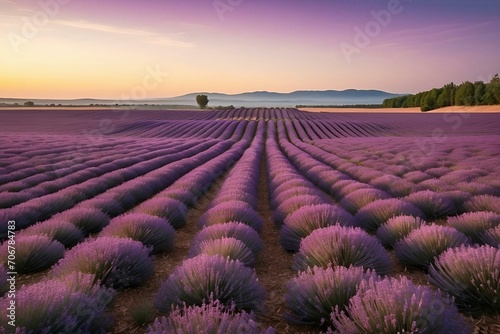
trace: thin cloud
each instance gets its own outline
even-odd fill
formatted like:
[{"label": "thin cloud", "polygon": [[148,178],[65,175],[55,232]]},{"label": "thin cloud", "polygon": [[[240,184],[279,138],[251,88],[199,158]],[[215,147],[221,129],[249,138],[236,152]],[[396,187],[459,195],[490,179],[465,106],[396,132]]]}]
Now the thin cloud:
[{"label": "thin cloud", "polygon": [[145,43],[155,44],[173,47],[186,48],[190,48],[195,46],[194,44],[156,33],[149,31],[137,29],[131,29],[85,21],[80,21],[54,20],[53,23],[63,26],[84,30],[88,30],[122,35],[131,36],[142,38]]}]

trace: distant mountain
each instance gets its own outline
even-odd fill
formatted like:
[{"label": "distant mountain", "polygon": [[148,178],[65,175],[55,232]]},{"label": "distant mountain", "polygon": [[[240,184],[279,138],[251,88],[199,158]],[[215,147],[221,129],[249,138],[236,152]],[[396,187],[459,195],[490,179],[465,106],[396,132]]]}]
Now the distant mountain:
[{"label": "distant mountain", "polygon": [[[110,105],[119,104],[151,104],[174,105],[184,105],[191,106],[196,105],[195,99],[198,94],[203,94],[207,95],[210,101],[208,106],[223,106],[232,105],[236,107],[293,107],[297,105],[348,105],[371,104],[381,104],[384,99],[400,96],[405,94],[393,94],[378,90],[363,90],[349,89],[341,91],[334,90],[318,91],[303,90],[286,93],[269,92],[265,91],[247,92],[238,94],[210,93],[206,92],[192,93],[176,97],[168,98],[161,98],[127,101],[103,99],[84,99],[66,100],[44,99],[30,99],[37,105],[57,104],[68,105],[79,105],[102,104]],[[0,105],[17,103],[21,105],[28,100],[28,99],[16,99],[0,98]]]}]

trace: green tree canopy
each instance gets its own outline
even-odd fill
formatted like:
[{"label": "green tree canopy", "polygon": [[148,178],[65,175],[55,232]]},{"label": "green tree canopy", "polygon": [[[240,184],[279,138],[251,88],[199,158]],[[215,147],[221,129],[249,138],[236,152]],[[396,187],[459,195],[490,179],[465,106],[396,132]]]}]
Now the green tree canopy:
[{"label": "green tree canopy", "polygon": [[196,100],[197,103],[201,109],[202,109],[206,108],[207,104],[208,104],[209,100],[207,96],[208,95],[197,95]]}]

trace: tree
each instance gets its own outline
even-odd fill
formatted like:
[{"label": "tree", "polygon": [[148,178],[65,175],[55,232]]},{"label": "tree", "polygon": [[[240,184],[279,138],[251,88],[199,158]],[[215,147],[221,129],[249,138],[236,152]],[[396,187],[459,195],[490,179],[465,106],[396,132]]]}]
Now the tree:
[{"label": "tree", "polygon": [[205,109],[209,101],[207,95],[197,95],[196,100],[197,103],[201,109]]},{"label": "tree", "polygon": [[500,79],[497,73],[486,86],[486,90],[484,99],[484,103],[489,105],[500,104]]},{"label": "tree", "polygon": [[34,102],[30,101],[28,101],[23,104],[25,105],[23,106],[32,107],[34,106]]},{"label": "tree", "polygon": [[486,86],[483,81],[478,81],[474,83],[475,88],[474,95],[475,104],[478,105],[483,105],[484,103],[486,91]]},{"label": "tree", "polygon": [[458,86],[456,91],[455,98],[455,105],[459,105],[471,106],[475,104],[474,97],[475,88],[473,83],[468,81],[466,81]]}]

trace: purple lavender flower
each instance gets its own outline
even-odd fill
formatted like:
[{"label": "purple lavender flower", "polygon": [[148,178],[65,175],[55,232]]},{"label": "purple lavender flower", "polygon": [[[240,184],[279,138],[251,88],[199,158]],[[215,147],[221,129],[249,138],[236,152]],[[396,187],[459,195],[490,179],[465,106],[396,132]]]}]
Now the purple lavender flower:
[{"label": "purple lavender flower", "polygon": [[325,227],[337,224],[343,226],[355,226],[356,222],[352,216],[344,210],[342,208],[327,204],[322,204],[316,205],[305,206],[299,209],[287,217],[280,231],[280,240],[282,245],[286,250],[293,251],[298,251],[301,240],[309,235],[313,231],[319,228]]},{"label": "purple lavender flower", "polygon": [[224,305],[218,300],[203,303],[201,306],[194,305],[181,308],[176,308],[166,317],[157,318],[154,323],[148,329],[146,333],[151,334],[178,333],[188,334],[211,333],[228,333],[273,334],[276,332],[271,328],[264,331],[260,331],[254,317],[253,313],[241,312],[237,312],[234,303],[230,308]]},{"label": "purple lavender flower", "polygon": [[[63,257],[66,248],[59,242],[51,239],[46,236],[41,235],[39,236],[20,236],[16,237],[16,253],[15,270],[19,273],[31,273],[38,272],[47,268],[56,263],[59,259]],[[6,240],[0,247],[0,261],[7,267],[8,251],[8,243]]]},{"label": "purple lavender flower", "polygon": [[244,266],[242,262],[227,259],[220,255],[199,255],[199,256],[186,260],[162,283],[154,301],[155,307],[162,312],[168,312],[172,306],[193,305],[201,305],[212,298],[217,299],[224,305],[229,306],[234,303],[236,310],[260,310],[265,297],[264,289],[260,285],[253,269]]},{"label": "purple lavender flower", "polygon": [[465,213],[461,215],[453,217],[449,217],[447,222],[449,226],[454,228],[463,233],[477,243],[481,243],[480,234],[488,229],[493,228],[500,225],[500,215],[492,212],[477,211],[479,212],[473,212]]},{"label": "purple lavender flower", "polygon": [[404,238],[396,242],[394,246],[395,253],[399,260],[405,265],[419,267],[426,267],[433,262],[434,258],[449,248],[457,247],[469,243],[469,239],[462,233],[450,227],[432,224],[430,225],[425,225],[413,230]]},{"label": "purple lavender flower", "polygon": [[344,333],[348,334],[367,333],[448,333],[467,334],[473,331],[458,311],[452,300],[427,286],[414,285],[407,277],[403,276],[399,278],[386,278],[379,280],[372,278],[362,281],[356,295],[351,298],[345,312],[339,307],[330,315],[334,326],[327,333]]},{"label": "purple lavender flower", "polygon": [[173,199],[165,198],[160,198],[156,197],[143,203],[134,209],[134,212],[146,214],[161,217],[167,219],[170,224],[176,229],[184,227],[186,224],[187,215],[188,211],[187,207],[181,202],[177,200]]},{"label": "purple lavender flower", "polygon": [[403,175],[403,178],[413,183],[417,183],[416,184],[426,180],[432,178],[433,176],[427,173],[420,171],[412,171]]},{"label": "purple lavender flower", "polygon": [[397,216],[390,219],[385,223],[376,231],[376,235],[385,247],[393,247],[396,242],[400,239],[405,237],[413,230],[420,227],[424,223],[419,217],[407,216],[403,215],[401,216]]},{"label": "purple lavender flower", "polygon": [[470,212],[477,211],[488,211],[500,214],[500,197],[489,195],[480,195],[473,197],[464,204],[465,209]]},{"label": "purple lavender flower", "polygon": [[361,227],[368,231],[373,232],[377,230],[380,226],[391,218],[400,215],[408,215],[425,219],[425,214],[418,208],[411,204],[398,199],[393,198],[389,199],[377,200],[365,206],[358,211],[355,216]]},{"label": "purple lavender flower", "polygon": [[367,271],[366,274],[362,267],[352,267],[348,268],[340,266],[340,267],[315,268],[299,273],[298,276],[289,281],[286,286],[287,292],[285,296],[287,305],[291,312],[285,315],[286,320],[291,323],[328,326],[331,325],[330,318],[331,313],[336,307],[343,311],[347,305],[350,298],[355,295],[362,280],[372,277],[376,278],[375,271]]},{"label": "purple lavender flower", "polygon": [[488,310],[500,311],[500,249],[487,245],[475,248],[464,246],[447,250],[429,267],[429,281],[441,289],[448,292],[456,297],[456,301],[459,305],[468,309],[474,309],[482,307]]},{"label": "purple lavender flower", "polygon": [[166,219],[159,217],[145,214],[135,213],[131,213],[125,215],[119,216],[111,220],[110,224],[100,233],[100,236],[104,236],[126,238],[130,238],[134,240],[139,241],[144,245],[152,248],[153,253],[157,253],[171,250],[173,248],[175,235],[175,230]]},{"label": "purple lavender flower", "polygon": [[[114,294],[113,290],[95,284],[95,277],[91,275],[85,275],[81,273],[73,273],[63,279],[56,279],[48,280],[28,286],[22,286],[16,294],[16,323],[18,331],[23,333],[106,333],[112,323],[106,313],[106,306],[112,301]],[[7,309],[10,299],[0,297],[0,305],[3,309]],[[0,317],[0,328],[7,328],[8,317]]]},{"label": "purple lavender flower", "polygon": [[405,197],[404,196],[403,200],[412,204],[416,207],[423,211],[428,219],[438,218],[442,218],[456,214],[457,210],[453,202],[443,195],[429,190],[415,192]]},{"label": "purple lavender flower", "polygon": [[254,253],[241,241],[235,238],[229,237],[224,237],[219,239],[213,239],[200,242],[202,243],[197,247],[198,251],[195,253],[190,251],[193,257],[201,254],[212,255],[222,255],[223,257],[242,262],[245,266],[250,267],[254,267],[256,263],[256,257]]},{"label": "purple lavender flower", "polygon": [[286,200],[277,207],[273,213],[273,218],[275,225],[279,228],[282,226],[286,217],[299,209],[304,206],[321,204],[325,204],[325,200],[318,196],[312,195],[304,195],[302,196],[297,196]]},{"label": "purple lavender flower", "polygon": [[398,197],[406,196],[412,193],[415,189],[415,185],[412,183],[402,178],[387,174],[387,175],[382,176],[375,179],[371,180],[369,184],[386,192],[393,196]]},{"label": "purple lavender flower", "polygon": [[80,203],[78,206],[68,211],[73,211],[79,209],[91,210],[98,211],[106,215],[113,217],[123,213],[125,210],[121,204],[115,199],[107,195],[103,196],[98,196]]},{"label": "purple lavender flower", "polygon": [[82,230],[84,234],[88,234],[95,233],[101,231],[104,227],[108,225],[110,220],[108,216],[97,209],[82,207],[77,207],[72,209],[65,211],[53,217],[54,220],[62,220],[67,221],[71,223],[81,230]]},{"label": "purple lavender flower", "polygon": [[500,244],[500,226],[498,226],[494,228],[491,228],[479,234],[479,236],[478,236],[482,243],[498,248],[499,248]]},{"label": "purple lavender flower", "polygon": [[93,274],[106,286],[116,288],[125,288],[139,285],[147,279],[153,272],[153,261],[149,254],[150,250],[137,241],[127,238],[100,237],[79,244],[67,252],[65,256],[52,270],[53,276],[63,276],[76,271]]},{"label": "purple lavender flower", "polygon": [[358,210],[367,205],[377,200],[390,198],[390,195],[383,191],[378,189],[372,188],[362,188],[352,192],[342,199],[338,204],[349,212],[355,214]]},{"label": "purple lavender flower", "polygon": [[382,275],[390,273],[392,268],[392,263],[388,253],[381,244],[376,237],[370,235],[364,231],[358,228],[344,227],[336,225],[315,230],[308,236],[302,240],[299,251],[295,256],[293,268],[296,270],[306,270],[315,266],[325,268],[329,266],[359,266],[368,269],[375,269],[378,274]]},{"label": "purple lavender flower", "polygon": [[191,244],[189,255],[192,257],[199,253],[200,246],[202,242],[215,239],[228,238],[234,238],[243,242],[253,253],[256,257],[261,252],[264,246],[262,240],[257,232],[249,226],[245,224],[236,222],[227,222],[229,223],[211,225],[204,228],[197,233]]},{"label": "purple lavender flower", "polygon": [[61,243],[67,248],[71,248],[78,243],[83,240],[84,236],[81,230],[71,223],[64,220],[53,219],[38,223],[22,231],[20,234],[24,236],[31,235],[44,235],[53,240],[59,241]]},{"label": "purple lavender flower", "polygon": [[221,204],[208,210],[201,216],[196,225],[199,228],[216,224],[220,224],[228,222],[240,222],[248,225],[258,232],[262,231],[263,222],[258,214],[250,205],[245,202],[237,201],[229,201]]}]

